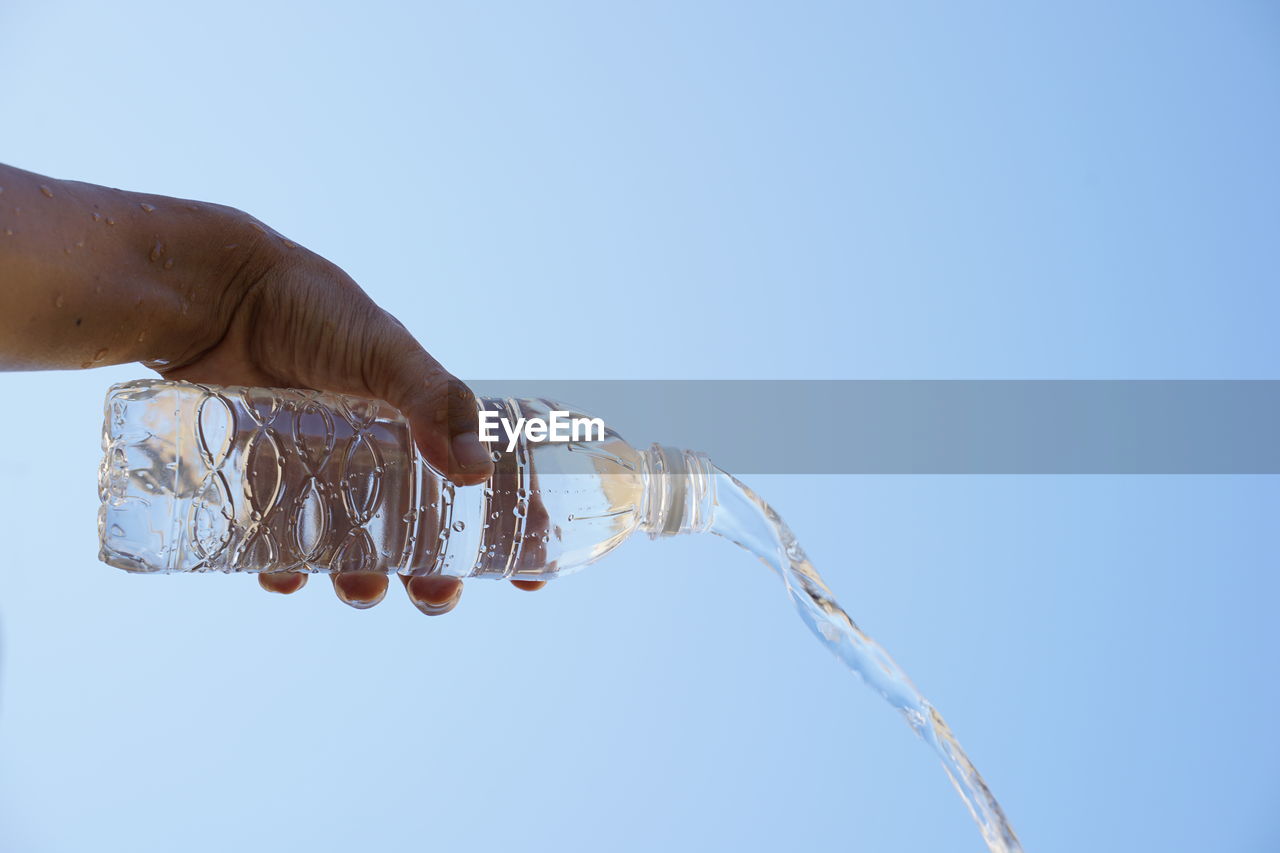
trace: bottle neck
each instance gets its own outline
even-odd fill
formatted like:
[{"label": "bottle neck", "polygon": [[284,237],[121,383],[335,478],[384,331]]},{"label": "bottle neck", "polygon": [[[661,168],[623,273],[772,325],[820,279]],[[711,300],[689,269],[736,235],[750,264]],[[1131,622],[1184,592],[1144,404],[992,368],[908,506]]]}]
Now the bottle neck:
[{"label": "bottle neck", "polygon": [[679,534],[702,532],[711,527],[715,506],[715,469],[708,457],[701,453],[654,444],[642,453],[645,488],[645,504],[640,527],[652,538],[673,536]]}]

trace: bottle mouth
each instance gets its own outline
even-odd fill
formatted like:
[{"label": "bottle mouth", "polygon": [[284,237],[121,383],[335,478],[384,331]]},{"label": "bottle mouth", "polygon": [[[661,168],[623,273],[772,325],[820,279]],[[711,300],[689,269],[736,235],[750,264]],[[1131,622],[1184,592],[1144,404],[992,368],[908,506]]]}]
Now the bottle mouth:
[{"label": "bottle mouth", "polygon": [[654,444],[644,453],[647,501],[642,528],[653,538],[706,531],[712,523],[715,503],[714,467],[706,455],[698,452]]}]

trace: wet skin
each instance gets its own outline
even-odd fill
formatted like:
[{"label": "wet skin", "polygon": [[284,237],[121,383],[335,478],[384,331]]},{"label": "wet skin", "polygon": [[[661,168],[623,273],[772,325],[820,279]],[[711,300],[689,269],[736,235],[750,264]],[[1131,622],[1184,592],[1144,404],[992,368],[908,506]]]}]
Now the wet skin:
[{"label": "wet skin", "polygon": [[[476,405],[470,390],[435,361],[396,319],[376,305],[344,271],[235,208],[49,178],[0,164],[0,370],[73,369],[138,362],[168,378],[216,384],[307,388],[384,399],[406,414],[422,454],[457,485],[476,485],[491,476],[492,462],[477,438]],[[401,577],[413,605],[430,616],[450,611],[461,596],[462,582],[449,576]],[[389,578],[377,573],[339,573],[330,576],[339,599],[361,610],[385,598]],[[262,588],[287,595],[306,585],[306,573],[259,574]],[[543,583],[515,581],[521,589],[538,589]]]}]

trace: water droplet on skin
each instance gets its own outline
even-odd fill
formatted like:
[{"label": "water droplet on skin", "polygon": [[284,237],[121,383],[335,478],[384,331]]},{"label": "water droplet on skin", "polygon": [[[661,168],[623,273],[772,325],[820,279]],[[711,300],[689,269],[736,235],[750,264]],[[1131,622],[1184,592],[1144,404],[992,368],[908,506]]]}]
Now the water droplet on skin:
[{"label": "water droplet on skin", "polygon": [[5,231],[6,236],[13,236],[14,232],[11,228],[6,228]]},{"label": "water droplet on skin", "polygon": [[54,306],[59,309],[63,308],[65,303],[64,296],[61,294],[56,294],[54,300]]},{"label": "water droplet on skin", "polygon": [[251,227],[263,234],[267,234],[267,229],[261,223],[257,222],[252,222]]},{"label": "water droplet on skin", "polygon": [[104,360],[108,352],[107,348],[103,348],[98,351],[94,356],[93,361],[98,362]]},{"label": "water droplet on skin", "polygon": [[164,253],[164,247],[161,242],[157,241],[150,251],[149,258],[152,263],[156,262]]},{"label": "water droplet on skin", "polygon": [[75,248],[83,248],[85,244],[85,240],[79,240],[81,241],[77,241],[74,245]]},{"label": "water droplet on skin", "polygon": [[138,343],[142,343],[146,337],[146,333],[147,332],[143,331],[138,334],[137,339],[136,339]]},{"label": "water droplet on skin", "polygon": [[452,529],[456,532],[462,532],[465,528],[465,523],[459,519],[452,524]]},{"label": "water droplet on skin", "polygon": [[116,223],[114,219],[109,217],[106,220],[106,224],[109,226],[114,226]]},{"label": "water droplet on skin", "polygon": [[174,264],[174,258],[168,258],[163,265],[163,269],[168,270],[172,268]]},{"label": "water droplet on skin", "polygon": [[92,220],[95,222],[101,221],[102,217],[98,212],[94,211],[91,215]]},{"label": "water droplet on skin", "polygon": [[238,248],[239,244],[237,243],[233,243],[231,244],[227,244],[222,247],[225,250],[232,250]]},{"label": "water droplet on skin", "polygon": [[139,207],[145,212],[150,213],[156,210],[156,207],[150,204],[146,203],[139,203]]},{"label": "water droplet on skin", "polygon": [[298,244],[292,241],[287,239],[283,239],[282,241],[285,246],[290,249],[297,248]]},{"label": "water droplet on skin", "polygon": [[51,189],[48,186],[42,185],[39,187],[41,194],[48,198],[53,198],[54,195]]}]

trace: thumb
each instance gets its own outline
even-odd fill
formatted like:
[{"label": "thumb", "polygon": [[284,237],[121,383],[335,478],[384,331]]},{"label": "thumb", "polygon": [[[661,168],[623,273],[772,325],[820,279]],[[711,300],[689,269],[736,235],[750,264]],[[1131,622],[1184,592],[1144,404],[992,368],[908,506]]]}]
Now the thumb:
[{"label": "thumb", "polygon": [[386,323],[376,336],[365,380],[370,392],[399,409],[408,418],[417,447],[430,463],[457,485],[477,484],[489,478],[493,468],[489,452],[479,440],[476,398],[466,385],[443,368],[413,337],[400,322],[384,312]]}]

